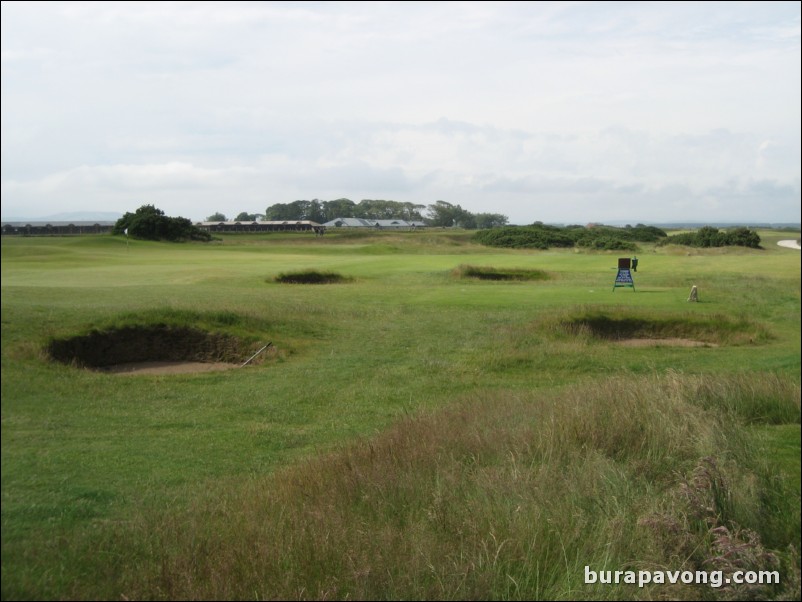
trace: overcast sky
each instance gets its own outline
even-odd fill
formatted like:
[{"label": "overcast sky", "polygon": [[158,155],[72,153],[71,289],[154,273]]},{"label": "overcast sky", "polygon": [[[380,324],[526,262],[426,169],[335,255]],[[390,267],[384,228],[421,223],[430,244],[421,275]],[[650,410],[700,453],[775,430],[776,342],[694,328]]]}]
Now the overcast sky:
[{"label": "overcast sky", "polygon": [[238,212],[263,213],[269,205],[303,199],[384,199],[428,205],[442,199],[473,212],[503,213],[515,225],[535,222],[800,221],[800,2],[666,2],[176,2],[3,2],[2,7],[2,218],[37,217],[76,211],[131,211],[151,203],[169,215],[201,220],[218,211],[233,218]]}]

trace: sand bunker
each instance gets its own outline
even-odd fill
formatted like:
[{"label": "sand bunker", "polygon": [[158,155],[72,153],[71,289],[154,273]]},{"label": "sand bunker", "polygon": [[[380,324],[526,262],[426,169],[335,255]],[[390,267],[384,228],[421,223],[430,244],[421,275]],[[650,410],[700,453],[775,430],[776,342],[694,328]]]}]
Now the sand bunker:
[{"label": "sand bunker", "polygon": [[115,374],[144,374],[157,375],[162,374],[166,375],[207,372],[222,371],[238,368],[238,364],[218,362],[209,363],[205,362],[180,362],[176,361],[172,362],[164,361],[166,362],[134,362],[118,364],[97,368],[98,371]]},{"label": "sand bunker", "polygon": [[[226,370],[242,366],[261,346],[224,333],[213,333],[193,328],[160,325],[156,326],[129,327],[103,332],[95,331],[85,335],[50,341],[46,351],[52,359],[64,363],[114,374],[174,374]],[[250,365],[263,362],[268,353],[261,353],[251,361]]]}]

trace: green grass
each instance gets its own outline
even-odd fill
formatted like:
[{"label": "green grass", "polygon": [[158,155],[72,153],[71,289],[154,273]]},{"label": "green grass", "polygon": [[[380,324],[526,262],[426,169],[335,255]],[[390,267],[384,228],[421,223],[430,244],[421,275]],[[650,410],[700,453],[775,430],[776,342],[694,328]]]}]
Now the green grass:
[{"label": "green grass", "polygon": [[[3,599],[188,598],[490,598],[540,599],[745,596],[748,592],[672,588],[639,591],[582,584],[582,568],[697,567],[722,554],[710,529],[726,528],[730,544],[745,543],[753,566],[778,559],[791,596],[799,566],[787,545],[799,546],[800,254],[769,243],[793,234],[762,232],[764,250],[642,249],[635,291],[611,291],[617,253],[497,250],[475,245],[468,234],[434,231],[409,233],[331,233],[322,238],[296,234],[227,236],[209,245],[130,242],[111,237],[2,238],[2,595]],[[116,376],[52,362],[44,351],[51,340],[160,324],[236,337],[256,346],[271,341],[278,352],[271,361],[234,371],[166,376]],[[623,327],[628,336],[699,338],[708,347],[627,347],[596,333]],[[493,272],[547,273],[550,278],[533,282],[453,278],[454,269],[464,265],[493,266]],[[350,283],[290,287],[275,281],[276,275],[336,272]],[[713,516],[696,516],[710,491],[726,491]],[[685,302],[692,284],[699,288],[700,303]],[[766,599],[782,592],[765,590],[755,594]]]}]

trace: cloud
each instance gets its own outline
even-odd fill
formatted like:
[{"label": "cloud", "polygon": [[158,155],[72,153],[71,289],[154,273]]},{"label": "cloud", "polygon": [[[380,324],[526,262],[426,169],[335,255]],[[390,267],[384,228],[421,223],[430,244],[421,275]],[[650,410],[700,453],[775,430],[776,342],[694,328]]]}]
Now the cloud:
[{"label": "cloud", "polygon": [[373,197],[428,204],[440,198],[479,212],[503,209],[513,221],[528,223],[545,214],[582,221],[579,213],[640,215],[638,222],[656,218],[684,219],[683,212],[699,208],[710,215],[769,214],[774,221],[798,220],[800,164],[800,34],[798,6],[788,3],[405,3],[66,3],[50,3],[46,12],[36,3],[2,3],[2,212],[7,215],[37,207],[41,214],[109,206],[124,212],[141,200],[198,219],[215,212],[262,211],[269,204],[303,198]]}]

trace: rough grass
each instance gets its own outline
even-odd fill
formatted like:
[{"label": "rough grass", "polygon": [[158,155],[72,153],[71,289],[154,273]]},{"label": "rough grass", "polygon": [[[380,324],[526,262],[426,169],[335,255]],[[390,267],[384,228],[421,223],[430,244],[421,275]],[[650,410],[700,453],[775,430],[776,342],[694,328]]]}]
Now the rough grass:
[{"label": "rough grass", "polygon": [[[105,561],[73,586],[69,598],[124,597],[131,599],[634,599],[765,599],[799,595],[797,560],[786,550],[770,550],[761,537],[773,536],[764,505],[770,499],[775,512],[798,512],[798,499],[761,464],[736,416],[711,410],[709,400],[699,401],[700,379],[675,373],[636,381],[618,379],[542,394],[476,393],[441,411],[418,414],[377,435],[301,463],[268,478],[213,489],[184,512],[141,513],[132,522],[103,528],[99,548],[97,536],[75,543],[74,554],[97,553]],[[609,587],[582,583],[585,565],[594,570],[648,569],[685,570],[780,570],[784,583],[775,587],[730,586],[715,591],[706,586]],[[750,380],[721,378],[705,385],[749,403],[759,388],[799,421],[799,386],[766,374]]]}]

